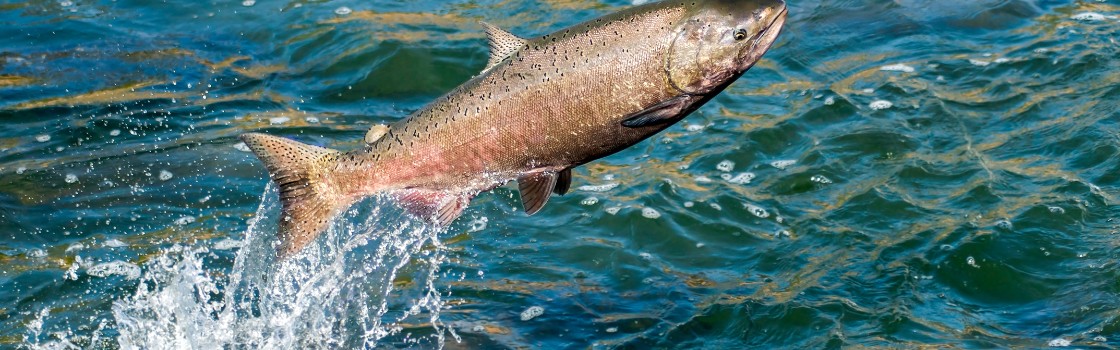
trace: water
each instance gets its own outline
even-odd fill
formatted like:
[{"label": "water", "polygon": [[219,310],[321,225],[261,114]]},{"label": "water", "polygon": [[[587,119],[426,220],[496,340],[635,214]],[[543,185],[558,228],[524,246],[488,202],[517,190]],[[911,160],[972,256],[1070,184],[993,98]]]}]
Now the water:
[{"label": "water", "polygon": [[1120,5],[1113,1],[799,1],[791,4],[788,25],[775,48],[740,81],[680,125],[622,153],[577,169],[572,193],[554,199],[532,218],[521,213],[514,188],[502,188],[479,196],[456,224],[442,232],[409,220],[383,199],[364,200],[291,264],[271,263],[277,204],[262,167],[235,138],[242,131],[260,130],[342,150],[359,146],[368,127],[397,120],[482,70],[487,52],[479,19],[524,35],[540,34],[626,6],[630,1],[494,1],[166,2],[159,5],[121,0],[8,2],[0,5],[0,259],[0,348],[232,347],[603,348],[804,348],[949,346],[969,348],[1120,347],[1120,223],[1116,223],[1120,136]]}]

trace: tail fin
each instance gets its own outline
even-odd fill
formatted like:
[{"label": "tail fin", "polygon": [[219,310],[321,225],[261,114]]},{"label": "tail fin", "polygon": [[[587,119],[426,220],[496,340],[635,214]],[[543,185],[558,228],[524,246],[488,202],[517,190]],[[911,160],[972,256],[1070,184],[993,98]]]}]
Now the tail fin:
[{"label": "tail fin", "polygon": [[240,137],[265,165],[273,182],[279,186],[279,196],[282,206],[282,214],[277,235],[279,239],[278,256],[283,258],[297,252],[319,235],[328,227],[331,219],[340,211],[351,203],[340,195],[332,183],[324,180],[328,171],[337,161],[339,152],[334,150],[301,143],[284,138],[255,133],[246,133]]}]

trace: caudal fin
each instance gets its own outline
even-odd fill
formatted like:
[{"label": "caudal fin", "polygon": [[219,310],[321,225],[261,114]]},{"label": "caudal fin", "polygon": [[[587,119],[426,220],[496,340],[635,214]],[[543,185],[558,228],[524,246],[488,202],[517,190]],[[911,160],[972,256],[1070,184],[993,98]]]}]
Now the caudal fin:
[{"label": "caudal fin", "polygon": [[337,161],[339,151],[305,144],[284,138],[255,133],[246,133],[239,137],[250,148],[265,165],[273,182],[279,186],[279,197],[282,204],[282,213],[277,235],[280,243],[277,249],[280,259],[297,252],[323,232],[337,213],[348,206],[350,202],[340,195],[329,181],[325,181],[327,172]]}]

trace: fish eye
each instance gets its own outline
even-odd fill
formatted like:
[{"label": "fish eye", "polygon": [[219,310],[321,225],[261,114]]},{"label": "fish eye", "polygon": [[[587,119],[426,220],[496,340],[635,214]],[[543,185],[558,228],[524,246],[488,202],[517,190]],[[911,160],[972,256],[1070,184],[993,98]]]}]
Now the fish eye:
[{"label": "fish eye", "polygon": [[734,38],[736,41],[740,41],[746,39],[747,37],[747,31],[744,29],[737,29],[734,34]]}]

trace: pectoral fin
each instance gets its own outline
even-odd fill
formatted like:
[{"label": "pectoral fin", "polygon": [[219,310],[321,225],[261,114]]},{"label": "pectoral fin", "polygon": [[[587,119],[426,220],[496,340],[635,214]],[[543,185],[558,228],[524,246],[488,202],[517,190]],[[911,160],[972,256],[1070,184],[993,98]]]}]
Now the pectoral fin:
[{"label": "pectoral fin", "polygon": [[673,122],[679,119],[692,100],[694,96],[686,95],[679,95],[646,108],[640,111],[628,115],[621,124],[626,127],[635,128],[658,125]]},{"label": "pectoral fin", "polygon": [[532,173],[523,175],[517,179],[520,193],[524,208],[527,214],[531,215],[539,211],[547,202],[554,188],[556,188],[558,177],[558,173],[549,171]]}]

